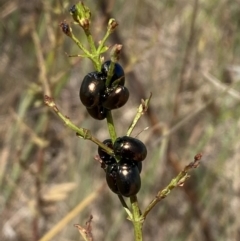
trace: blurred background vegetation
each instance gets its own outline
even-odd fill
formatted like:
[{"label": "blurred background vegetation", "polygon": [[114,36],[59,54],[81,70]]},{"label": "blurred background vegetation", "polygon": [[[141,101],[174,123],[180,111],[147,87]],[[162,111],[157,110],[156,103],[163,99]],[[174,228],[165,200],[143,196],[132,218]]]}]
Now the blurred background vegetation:
[{"label": "blurred background vegetation", "polygon": [[[143,227],[145,241],[156,240],[193,241],[224,241],[240,240],[240,221],[238,212],[240,208],[240,118],[240,14],[239,1],[225,0],[181,0],[141,0],[125,1],[121,0],[99,1],[86,0],[85,4],[91,7],[92,15],[92,30],[95,40],[99,41],[105,32],[107,20],[113,16],[120,25],[109,41],[109,46],[116,43],[123,44],[123,50],[120,61],[126,72],[126,84],[131,94],[129,102],[122,108],[113,112],[119,136],[124,135],[135,114],[141,99],[153,94],[149,111],[141,120],[134,131],[134,136],[138,135],[144,128],[150,127],[138,136],[148,146],[148,158],[144,162],[142,177],[142,189],[138,196],[141,207],[145,208],[158,192],[199,152],[203,153],[202,165],[191,173],[191,177],[184,187],[176,189],[150,213]],[[94,158],[97,153],[97,148],[93,143],[79,139],[43,104],[43,95],[48,94],[54,98],[60,110],[77,125],[91,130],[98,139],[103,140],[109,137],[105,121],[95,121],[89,117],[79,100],[78,93],[82,78],[94,68],[89,60],[78,58],[68,58],[66,54],[80,54],[80,50],[59,30],[59,23],[65,19],[72,22],[68,10],[75,2],[60,0],[17,0],[8,1],[0,0],[0,7],[0,94],[0,216],[0,241],[27,241],[44,240],[73,241],[81,239],[74,223],[84,225],[92,213],[93,217],[92,227],[95,240],[111,241],[133,240],[133,232],[131,224],[127,219],[118,199],[106,186],[104,173]],[[81,29],[76,26],[72,26],[75,33],[85,45],[86,40]],[[53,235],[41,239],[51,230]],[[105,60],[110,57],[106,53]]]}]

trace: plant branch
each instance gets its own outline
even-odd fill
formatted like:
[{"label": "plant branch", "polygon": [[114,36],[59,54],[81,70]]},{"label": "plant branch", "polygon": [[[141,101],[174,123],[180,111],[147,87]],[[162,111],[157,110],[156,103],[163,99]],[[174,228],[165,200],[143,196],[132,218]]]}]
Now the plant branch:
[{"label": "plant branch", "polygon": [[112,51],[111,52],[111,61],[107,75],[106,84],[107,88],[110,85],[111,79],[113,75],[114,71],[115,63],[119,60],[119,56],[122,48],[122,45],[118,44],[115,44],[113,47]]},{"label": "plant branch", "polygon": [[102,40],[101,40],[97,50],[97,53],[100,55],[101,54],[103,49],[104,49],[106,40],[107,40],[111,33],[113,33],[113,32],[118,25],[118,24],[115,19],[111,18],[110,20],[109,18],[107,31],[106,33]]},{"label": "plant branch", "polygon": [[95,44],[93,40],[92,33],[91,35],[90,29],[84,29],[85,34],[87,38],[88,42],[89,43],[92,54],[96,55],[94,54],[96,54],[96,49]]},{"label": "plant branch", "polygon": [[148,109],[148,107],[150,102],[151,96],[152,98],[152,93],[150,93],[150,95],[148,99],[144,100],[142,98],[141,102],[142,102],[138,108],[137,113],[130,126],[128,130],[126,135],[129,136],[130,136],[134,128],[141,117],[141,116],[145,114]]},{"label": "plant branch", "polygon": [[139,208],[137,197],[136,195],[132,196],[130,198],[132,209],[132,214],[133,216],[132,220],[131,220],[134,226],[134,231],[135,241],[142,241],[142,227],[143,219],[141,217],[141,212]]},{"label": "plant branch", "polygon": [[81,235],[85,241],[93,241],[92,229],[92,225],[91,225],[93,217],[91,214],[90,217],[88,221],[86,222],[86,226],[85,228],[77,224],[74,225],[78,230]]},{"label": "plant branch", "polygon": [[167,196],[169,195],[172,190],[173,189],[178,186],[183,186],[185,182],[190,176],[188,173],[191,169],[196,168],[199,166],[201,158],[202,158],[202,154],[198,153],[194,158],[194,161],[189,164],[173,179],[171,181],[166,188],[158,192],[157,196],[153,199],[146,209],[142,215],[143,220],[145,220],[148,214],[156,205],[159,202]]},{"label": "plant branch", "polygon": [[115,139],[116,141],[117,136],[116,131],[115,129],[113,120],[111,111],[108,111],[107,114],[107,124],[110,136],[114,144]]},{"label": "plant branch", "polygon": [[71,129],[76,132],[77,136],[81,137],[81,138],[89,140],[93,142],[99,146],[107,152],[108,154],[113,155],[113,150],[105,145],[99,140],[93,136],[89,130],[84,128],[79,128],[72,123],[69,118],[65,116],[60,112],[53,99],[53,98],[50,97],[46,95],[44,97],[44,103],[52,109],[62,120],[65,124],[65,125]]}]

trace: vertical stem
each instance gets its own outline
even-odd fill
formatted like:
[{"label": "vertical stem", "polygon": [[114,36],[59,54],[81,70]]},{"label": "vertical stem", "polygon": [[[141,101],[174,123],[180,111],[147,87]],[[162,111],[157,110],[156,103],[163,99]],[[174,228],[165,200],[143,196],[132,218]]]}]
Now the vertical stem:
[{"label": "vertical stem", "polygon": [[93,40],[93,38],[89,29],[84,29],[85,34],[88,40],[89,46],[90,44],[91,53],[95,55],[96,53],[96,49],[95,44]]},{"label": "vertical stem", "polygon": [[137,196],[131,196],[130,199],[132,207],[132,211],[133,219],[134,231],[135,241],[142,241],[142,222],[140,218],[141,214],[140,215],[140,210],[138,205]]},{"label": "vertical stem", "polygon": [[116,140],[117,136],[115,129],[113,120],[111,112],[112,111],[108,111],[107,116],[107,123],[110,136],[113,142]]}]

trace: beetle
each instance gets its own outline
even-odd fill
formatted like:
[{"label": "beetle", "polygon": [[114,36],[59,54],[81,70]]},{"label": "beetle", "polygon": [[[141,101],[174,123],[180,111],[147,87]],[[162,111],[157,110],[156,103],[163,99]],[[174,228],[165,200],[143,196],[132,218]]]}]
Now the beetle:
[{"label": "beetle", "polygon": [[120,159],[122,158],[129,159],[137,162],[139,161],[143,161],[146,157],[147,155],[147,151],[146,147],[143,142],[135,138],[127,136],[122,136],[124,137],[119,137],[115,140],[113,148],[115,156]]},{"label": "beetle", "polygon": [[[112,163],[116,163],[116,161],[114,157],[105,152],[106,151],[99,146],[98,149],[98,153],[101,159],[104,163],[104,164],[109,165],[114,164]],[[107,139],[103,141],[103,145],[104,144],[110,148],[112,149],[113,148],[113,144],[111,139]]]},{"label": "beetle", "polygon": [[116,179],[117,171],[118,167],[117,163],[113,163],[115,164],[108,165],[106,171],[106,181],[108,185],[112,192],[117,193],[115,194],[120,194],[117,186]]},{"label": "beetle", "polygon": [[106,118],[107,114],[107,109],[100,105],[98,105],[92,108],[86,108],[88,113],[95,119],[100,120],[102,120]]},{"label": "beetle", "polygon": [[141,180],[138,167],[133,163],[132,163],[127,160],[122,159],[118,164],[117,168],[116,177],[116,183],[118,190],[120,194],[126,197],[129,197],[138,193],[141,187]]},{"label": "beetle", "polygon": [[90,109],[97,106],[100,102],[100,97],[103,92],[104,92],[105,88],[105,84],[104,79],[101,73],[94,71],[96,72],[92,72],[85,76],[83,80],[80,88],[79,95],[81,101],[83,105]]},{"label": "beetle", "polygon": [[119,108],[126,104],[129,98],[129,93],[128,89],[124,86],[116,86],[118,87],[108,88],[105,90],[105,94],[103,97],[103,99],[102,104],[105,108],[110,110]]}]

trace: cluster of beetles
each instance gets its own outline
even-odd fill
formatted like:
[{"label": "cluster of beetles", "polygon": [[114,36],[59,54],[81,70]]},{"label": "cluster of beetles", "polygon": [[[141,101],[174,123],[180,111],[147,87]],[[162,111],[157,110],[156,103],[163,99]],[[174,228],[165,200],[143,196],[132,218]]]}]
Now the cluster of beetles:
[{"label": "cluster of beetles", "polygon": [[125,80],[124,72],[121,66],[117,63],[115,63],[115,66],[112,78],[111,78],[109,86],[106,86],[106,81],[109,68],[111,61],[107,61],[102,65],[101,72],[92,72],[85,76],[81,85],[80,91],[79,93],[80,99],[82,103],[86,108],[89,114],[95,119],[101,120],[106,119],[107,111],[119,108],[123,106],[127,102],[129,97],[129,93],[128,89],[124,86]]},{"label": "cluster of beetles", "polygon": [[[139,140],[135,138],[127,136],[119,137],[113,143],[111,139],[107,139],[103,141],[104,144],[113,150],[114,155],[109,155],[105,150],[98,146],[98,154],[101,159],[106,175],[106,180],[109,187],[114,193],[127,197],[137,194],[141,187],[141,180],[140,175],[142,168],[142,161],[147,157],[147,150],[145,145]],[[105,119],[108,111],[122,107],[127,102],[129,97],[129,90],[124,86],[125,82],[125,76],[124,71],[120,64],[114,62],[114,67],[112,76],[108,85],[106,83],[111,61],[107,61],[103,63],[100,73],[96,71],[90,73],[85,76],[80,87],[79,96],[82,103],[86,108],[87,111],[94,119],[101,120]]]}]

